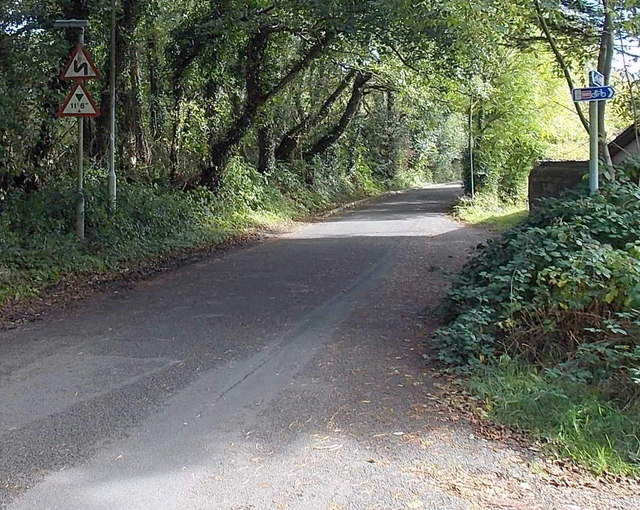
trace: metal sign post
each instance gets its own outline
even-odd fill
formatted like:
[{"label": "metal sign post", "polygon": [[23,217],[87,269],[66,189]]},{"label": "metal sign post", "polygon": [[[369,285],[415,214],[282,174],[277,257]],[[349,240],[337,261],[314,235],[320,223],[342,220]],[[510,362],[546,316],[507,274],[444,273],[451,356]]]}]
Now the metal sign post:
[{"label": "metal sign post", "polygon": [[84,157],[83,151],[84,139],[84,120],[82,117],[78,117],[78,140],[77,183],[76,223],[76,234],[79,240],[85,240],[85,200],[83,183],[84,179],[83,163]]},{"label": "metal sign post", "polygon": [[83,149],[84,141],[84,118],[100,116],[100,112],[90,94],[84,86],[84,80],[99,78],[99,74],[88,53],[84,47],[84,40],[85,30],[88,25],[88,20],[58,20],[53,23],[56,28],[76,28],[80,30],[77,46],[71,54],[67,64],[61,74],[61,79],[74,81],[75,85],[56,114],[60,117],[78,117],[77,186],[76,217],[75,229],[78,239],[85,240],[85,208],[84,185],[84,153]]},{"label": "metal sign post", "polygon": [[599,171],[598,148],[598,110],[596,101],[589,104],[590,139],[589,147],[590,147],[589,175],[589,181],[590,193],[593,194],[597,193],[599,186]]},{"label": "metal sign post", "polygon": [[77,193],[76,216],[76,232],[79,239],[84,239],[84,219],[85,203],[83,185],[83,165],[84,157],[83,153],[84,135],[84,118],[98,116],[100,112],[95,102],[81,81],[77,81],[75,85],[57,112],[58,117],[78,117],[78,130]]},{"label": "metal sign post", "polygon": [[[85,206],[84,185],[83,187],[84,177],[83,165],[84,157],[83,151],[84,141],[84,117],[78,117],[78,147],[77,180],[77,193],[76,216],[76,234],[78,238],[83,241],[85,238]],[[83,27],[80,32],[78,43],[80,45],[84,45],[85,28]]]},{"label": "metal sign post", "polygon": [[108,184],[109,204],[111,213],[116,211],[117,197],[117,181],[115,169],[115,113],[116,91],[116,65],[115,61],[116,55],[116,0],[111,0],[111,31],[110,54],[110,123],[109,146],[109,165]]},{"label": "metal sign post", "polygon": [[[590,193],[593,195],[597,193],[599,188],[599,171],[598,148],[598,101],[590,101],[589,104],[590,145],[589,181]],[[589,74],[589,83],[590,87],[597,86],[600,81],[598,72]]]},{"label": "metal sign post", "polygon": [[475,199],[475,187],[474,164],[474,156],[473,121],[473,99],[470,95],[469,109],[468,124],[468,144],[469,158],[470,180],[470,185],[471,197]]},{"label": "metal sign post", "polygon": [[584,88],[573,89],[572,94],[574,102],[589,102],[589,124],[590,146],[589,178],[590,190],[591,194],[597,194],[599,187],[598,135],[598,102],[612,99],[615,95],[615,91],[612,87],[604,85],[604,76],[600,73],[596,71],[589,72],[589,81],[590,87]]}]

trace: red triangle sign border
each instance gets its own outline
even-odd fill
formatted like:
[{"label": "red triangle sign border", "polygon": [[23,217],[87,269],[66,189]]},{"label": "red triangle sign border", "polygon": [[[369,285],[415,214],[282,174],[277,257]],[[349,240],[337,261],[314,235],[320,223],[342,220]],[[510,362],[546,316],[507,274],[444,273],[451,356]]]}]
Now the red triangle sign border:
[{"label": "red triangle sign border", "polygon": [[[73,50],[60,76],[60,79],[65,80],[76,80],[81,81],[101,78],[101,74],[95,65],[91,57],[86,48],[82,43],[78,43]],[[70,69],[76,57],[80,53],[82,53],[88,64],[89,68],[94,74],[93,76],[81,77],[68,77],[66,76]]]},{"label": "red triangle sign border", "polygon": [[[86,118],[97,117],[101,115],[101,113],[95,101],[82,82],[77,82],[55,114],[59,117],[79,117]],[[77,92],[79,88],[87,99],[95,112],[83,113],[64,113],[64,111]]]}]

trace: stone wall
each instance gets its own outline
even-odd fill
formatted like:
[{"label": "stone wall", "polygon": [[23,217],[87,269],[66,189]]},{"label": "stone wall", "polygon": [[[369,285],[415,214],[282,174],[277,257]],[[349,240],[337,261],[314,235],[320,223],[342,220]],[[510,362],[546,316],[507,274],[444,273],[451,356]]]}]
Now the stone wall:
[{"label": "stone wall", "polygon": [[530,209],[534,209],[538,206],[541,199],[546,198],[557,197],[564,191],[582,182],[583,178],[588,172],[588,161],[544,161],[534,168],[530,174],[529,179],[529,201]]}]

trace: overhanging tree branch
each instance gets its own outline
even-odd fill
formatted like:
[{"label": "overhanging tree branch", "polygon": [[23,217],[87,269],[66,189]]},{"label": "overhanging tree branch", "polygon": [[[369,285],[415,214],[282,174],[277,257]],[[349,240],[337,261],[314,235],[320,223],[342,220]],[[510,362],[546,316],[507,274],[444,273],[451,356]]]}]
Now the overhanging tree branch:
[{"label": "overhanging tree branch", "polygon": [[[604,12],[604,16],[602,32],[600,38],[600,42],[598,58],[598,70],[604,77],[604,83],[608,86],[610,79],[614,49],[614,42],[613,33],[614,29],[612,8],[608,0],[602,0],[602,4]],[[605,118],[606,112],[606,101],[598,101],[598,120],[599,148],[600,154],[604,159],[605,163],[611,167],[613,166],[607,142]]]},{"label": "overhanging tree branch", "polygon": [[317,58],[327,49],[332,39],[332,35],[326,34],[308,49],[304,54],[281,78],[271,90],[263,93],[261,75],[266,56],[266,51],[270,38],[273,34],[288,31],[288,26],[279,24],[272,24],[259,27],[251,38],[244,52],[245,70],[245,98],[241,113],[221,137],[211,140],[209,146],[209,162],[202,170],[199,181],[201,185],[215,188],[219,183],[223,175],[224,170],[233,150],[253,125],[260,110],[267,102],[280,92],[289,84]]},{"label": "overhanging tree branch", "polygon": [[275,156],[278,160],[285,161],[289,160],[296,149],[299,145],[302,137],[322,121],[328,114],[332,107],[342,94],[357,72],[353,70],[344,76],[332,93],[323,103],[316,113],[307,115],[302,121],[287,131],[283,137],[275,152]]},{"label": "overhanging tree branch", "polygon": [[[539,0],[534,0],[534,2],[536,13],[540,26],[551,49],[555,57],[556,61],[560,67],[565,77],[568,86],[570,90],[574,89],[574,83],[568,66],[556,43],[547,23]],[[578,103],[574,103],[576,111],[585,130],[589,133],[589,123],[581,109]]]},{"label": "overhanging tree branch", "polygon": [[264,103],[276,95],[290,83],[300,72],[308,67],[312,61],[319,57],[324,52],[331,42],[333,38],[333,34],[326,33],[324,37],[313,45],[302,58],[295,63],[290,69],[270,91],[264,94]]},{"label": "overhanging tree branch", "polygon": [[309,160],[325,151],[343,135],[350,123],[357,113],[363,99],[366,84],[372,79],[373,75],[371,72],[360,72],[356,78],[353,85],[351,96],[341,117],[334,127],[322,137],[305,153],[304,158]]}]

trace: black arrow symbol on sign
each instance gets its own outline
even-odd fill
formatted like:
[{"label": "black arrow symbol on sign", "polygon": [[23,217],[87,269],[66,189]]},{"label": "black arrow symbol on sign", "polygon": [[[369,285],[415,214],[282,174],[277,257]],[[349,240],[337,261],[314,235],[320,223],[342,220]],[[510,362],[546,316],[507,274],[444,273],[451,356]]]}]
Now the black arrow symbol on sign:
[{"label": "black arrow symbol on sign", "polygon": [[85,94],[75,94],[77,98],[78,101],[81,101],[84,95]]},{"label": "black arrow symbol on sign", "polygon": [[86,76],[89,74],[88,63],[86,62],[81,62],[75,61],[73,62],[74,72],[77,73],[83,72],[81,73]]}]

